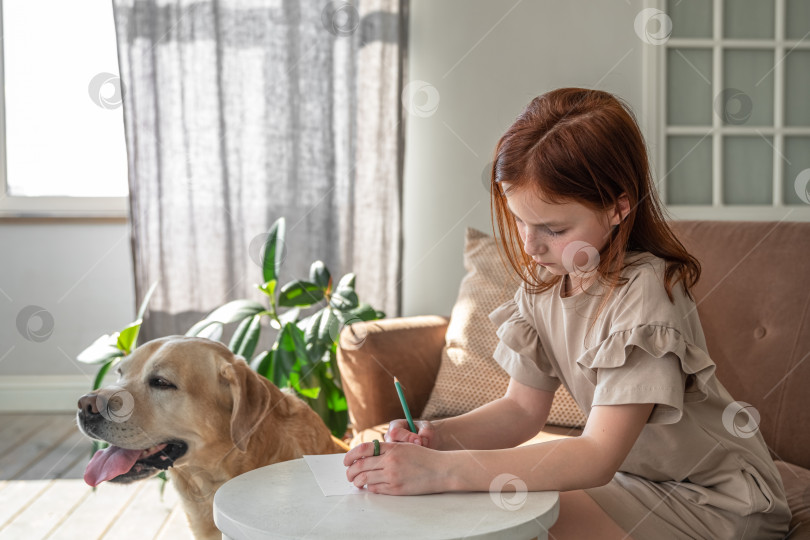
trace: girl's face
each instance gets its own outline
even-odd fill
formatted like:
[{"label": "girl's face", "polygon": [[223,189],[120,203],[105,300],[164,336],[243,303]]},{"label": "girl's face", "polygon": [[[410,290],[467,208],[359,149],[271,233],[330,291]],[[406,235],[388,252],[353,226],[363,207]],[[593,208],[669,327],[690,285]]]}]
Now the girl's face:
[{"label": "girl's face", "polygon": [[536,262],[555,275],[566,275],[571,274],[572,282],[577,283],[579,278],[596,268],[599,261],[599,253],[607,242],[613,225],[617,225],[626,214],[625,207],[622,212],[596,212],[578,202],[555,203],[545,202],[532,188],[511,189],[509,182],[502,182],[507,198],[507,204],[516,221],[524,251]]}]

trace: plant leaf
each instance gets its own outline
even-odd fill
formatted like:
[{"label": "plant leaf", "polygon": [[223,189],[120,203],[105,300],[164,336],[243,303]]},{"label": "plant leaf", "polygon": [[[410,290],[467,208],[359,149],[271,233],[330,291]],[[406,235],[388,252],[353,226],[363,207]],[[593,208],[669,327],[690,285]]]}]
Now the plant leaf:
[{"label": "plant leaf", "polygon": [[336,386],[332,380],[328,378],[324,380],[324,389],[327,399],[327,403],[330,409],[334,411],[338,411],[347,410],[348,408],[345,396],[341,389]]},{"label": "plant leaf", "polygon": [[200,331],[197,335],[197,337],[211,339],[209,340],[219,341],[222,336],[223,332],[224,325],[218,321],[214,321],[208,325]]},{"label": "plant leaf", "polygon": [[376,310],[366,303],[362,303],[353,309],[342,311],[338,310],[336,314],[342,323],[340,324],[349,325],[359,321],[368,321],[377,319],[377,314]]},{"label": "plant leaf", "polygon": [[92,344],[77,356],[77,360],[89,364],[97,364],[110,361],[112,359],[124,356],[124,353],[116,346],[118,337],[118,333],[110,335],[104,335],[99,338]]},{"label": "plant leaf", "polygon": [[343,276],[331,296],[330,304],[336,309],[344,311],[358,307],[359,300],[355,290],[355,274],[350,273]]},{"label": "plant leaf", "polygon": [[290,383],[293,388],[300,394],[305,397],[311,399],[317,399],[320,393],[321,389],[320,387],[306,388],[301,386],[300,382],[300,378],[299,374],[294,372],[290,376]]},{"label": "plant leaf", "polygon": [[185,336],[196,337],[200,337],[217,340],[221,337],[223,329],[223,324],[218,321],[204,319],[194,325],[186,332]]},{"label": "plant leaf", "polygon": [[168,483],[168,479],[166,475],[166,471],[164,470],[157,474],[156,478],[160,479],[161,483],[159,490],[160,497],[160,501],[163,502],[164,500],[164,495],[166,486]]},{"label": "plant leaf", "polygon": [[259,374],[269,379],[270,369],[272,363],[274,351],[264,351],[255,357],[250,363],[251,368]]},{"label": "plant leaf", "polygon": [[263,315],[260,313],[253,316],[240,347],[236,352],[234,353],[247,359],[251,358],[258,342],[261,330],[261,319]]},{"label": "plant leaf", "polygon": [[328,374],[325,363],[320,363],[316,365],[315,375],[320,383],[321,391],[316,399],[311,399],[305,398],[310,407],[318,413],[330,429],[333,434],[338,437],[342,437],[346,431],[348,423],[348,407],[346,406],[345,397],[341,389],[333,383]]},{"label": "plant leaf", "polygon": [[250,317],[266,310],[263,305],[255,301],[244,299],[232,301],[216,309],[207,316],[204,320],[214,321],[226,324],[240,321],[247,317]]},{"label": "plant leaf", "polygon": [[305,344],[303,334],[299,329],[296,328],[289,331],[295,346],[296,362],[296,366],[307,367],[306,373],[301,373],[302,369],[290,374],[290,385],[302,396],[313,400],[318,399],[320,392],[320,383],[323,379],[320,375],[323,371],[322,366],[310,363]]},{"label": "plant leaf", "polygon": [[308,345],[315,343],[318,339],[318,337],[321,320],[325,313],[330,308],[325,307],[308,318],[308,322],[304,334],[304,340]]},{"label": "plant leaf", "polygon": [[297,360],[303,366],[308,365],[309,359],[306,350],[306,344],[304,336],[304,332],[293,323],[288,323],[285,327],[288,331],[292,339]]},{"label": "plant leaf", "polygon": [[324,290],[328,289],[331,279],[331,274],[323,262],[319,260],[313,262],[310,268],[309,275],[310,281],[316,284]]},{"label": "plant leaf", "polygon": [[330,346],[336,341],[339,335],[340,327],[339,321],[334,313],[332,309],[327,309],[325,313],[321,318],[317,336],[320,343]]},{"label": "plant leaf", "polygon": [[272,299],[274,304],[274,299],[275,289],[277,285],[277,280],[272,280],[260,285],[255,285],[259,290]]},{"label": "plant leaf", "polygon": [[271,381],[280,387],[290,386],[290,377],[292,373],[296,373],[300,374],[302,367],[302,363],[299,359],[296,353],[296,341],[293,336],[293,332],[300,332],[296,325],[288,323],[281,330],[278,335],[274,350],[272,365],[270,369]]},{"label": "plant leaf", "polygon": [[311,315],[301,318],[296,321],[296,325],[303,331],[306,332],[306,330],[309,326],[312,318],[314,314],[311,314]]},{"label": "plant leaf", "polygon": [[346,288],[339,288],[332,293],[330,303],[337,310],[345,311],[357,308],[359,301],[357,294],[354,290]]},{"label": "plant leaf", "polygon": [[327,349],[320,341],[316,341],[311,343],[307,343],[306,348],[308,359],[311,364],[316,364],[322,361],[322,358]]},{"label": "plant leaf", "polygon": [[234,354],[238,354],[236,351],[240,349],[245,338],[248,329],[252,321],[252,317],[247,317],[242,320],[234,332],[228,345],[228,347]]},{"label": "plant leaf", "polygon": [[110,360],[101,367],[97,373],[93,383],[92,391],[100,388],[104,378],[108,372],[111,367],[120,361],[121,357],[117,357]]},{"label": "plant leaf", "polygon": [[294,369],[296,361],[294,353],[286,349],[278,348],[273,352],[269,372],[269,379],[280,388],[289,386],[289,380],[290,374]]},{"label": "plant leaf", "polygon": [[268,282],[278,280],[279,270],[284,257],[284,248],[286,232],[286,223],[285,218],[281,217],[274,222],[270,229],[264,246],[263,269],[264,282]]},{"label": "plant leaf", "polygon": [[142,320],[138,319],[120,331],[117,341],[116,346],[119,349],[126,355],[130,354],[135,345],[142,322]]},{"label": "plant leaf", "polygon": [[146,309],[151,297],[155,290],[159,281],[159,280],[152,284],[144,297],[138,312],[136,319],[138,320],[142,320],[144,316]]},{"label": "plant leaf", "polygon": [[97,440],[93,440],[92,443],[93,442],[91,453],[91,457],[99,450],[106,448],[110,445],[109,444],[105,442]]},{"label": "plant leaf", "polygon": [[301,306],[309,306],[323,299],[324,297],[324,291],[317,285],[313,283],[304,281],[296,280],[283,286],[279,294],[278,302],[280,306],[290,307]]},{"label": "plant leaf", "polygon": [[341,278],[337,285],[336,289],[344,288],[353,289],[355,288],[355,283],[356,275],[353,273],[348,273]]},{"label": "plant leaf", "polygon": [[295,307],[288,310],[279,316],[280,325],[284,326],[288,323],[296,323],[300,314],[301,309],[299,307]]}]

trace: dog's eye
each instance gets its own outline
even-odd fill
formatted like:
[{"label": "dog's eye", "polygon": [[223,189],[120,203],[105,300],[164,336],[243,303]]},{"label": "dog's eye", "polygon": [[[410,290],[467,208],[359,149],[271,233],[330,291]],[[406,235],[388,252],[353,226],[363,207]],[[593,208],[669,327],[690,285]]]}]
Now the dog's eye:
[{"label": "dog's eye", "polygon": [[176,389],[176,386],[162,377],[152,377],[149,382],[150,386],[156,388],[167,388]]}]

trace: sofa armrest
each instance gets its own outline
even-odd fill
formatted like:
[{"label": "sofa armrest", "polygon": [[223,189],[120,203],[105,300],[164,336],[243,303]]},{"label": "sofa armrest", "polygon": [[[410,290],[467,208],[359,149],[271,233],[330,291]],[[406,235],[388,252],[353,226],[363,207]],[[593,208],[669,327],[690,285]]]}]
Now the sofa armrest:
[{"label": "sofa armrest", "polygon": [[444,345],[448,319],[440,316],[415,316],[354,323],[342,330],[337,351],[337,362],[353,428],[358,431],[404,416],[393,382],[394,375],[399,379],[412,414],[416,418],[422,413],[432,390],[441,362],[441,352]]}]

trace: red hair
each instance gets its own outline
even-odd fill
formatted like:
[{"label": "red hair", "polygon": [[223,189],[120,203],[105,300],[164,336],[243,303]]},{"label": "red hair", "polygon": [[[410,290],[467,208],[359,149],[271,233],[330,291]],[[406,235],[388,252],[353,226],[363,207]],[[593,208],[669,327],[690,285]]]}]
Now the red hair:
[{"label": "red hair", "polygon": [[531,293],[540,293],[556,285],[563,276],[554,276],[549,282],[540,279],[537,264],[523,250],[514,218],[508,208],[501,182],[508,181],[511,188],[531,187],[546,201],[554,203],[573,201],[599,212],[617,208],[619,197],[626,194],[630,205],[630,212],[611,233],[600,255],[597,269],[599,278],[610,287],[610,292],[628,282],[620,277],[626,250],[645,251],[666,260],[665,286],[668,297],[673,302],[672,287],[682,281],[686,295],[692,298],[690,290],[700,278],[700,263],[689,254],[668,225],[651,178],[645,144],[632,111],[623,101],[608,92],[576,88],[562,88],[534,98],[501,138],[496,147],[491,179],[491,199],[493,230],[497,227],[500,250]]}]

